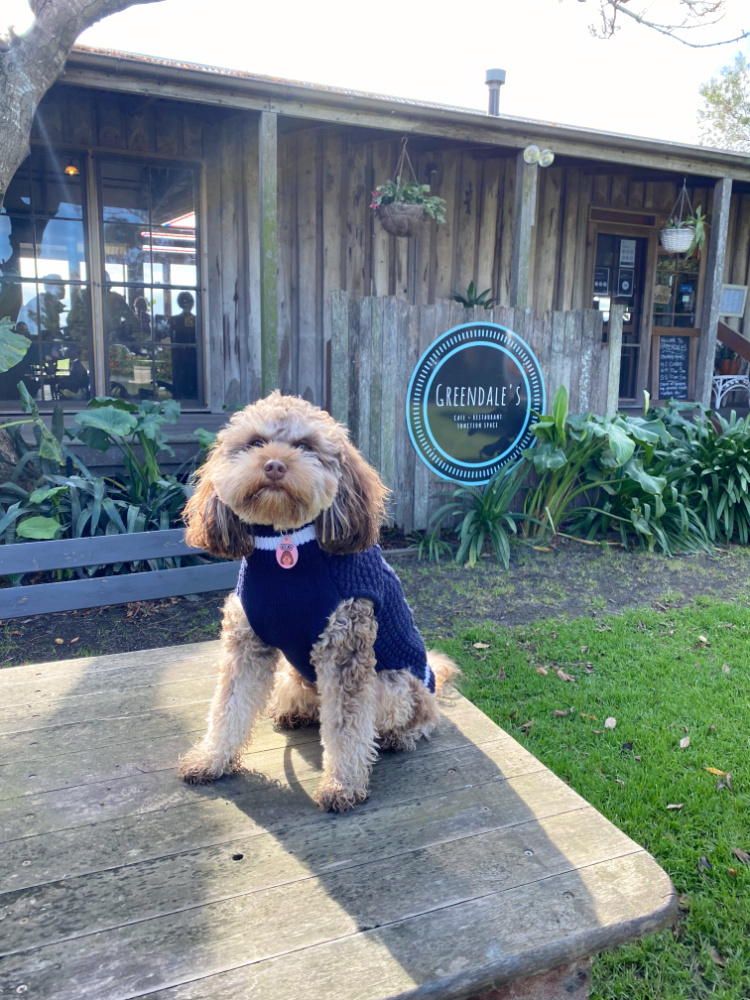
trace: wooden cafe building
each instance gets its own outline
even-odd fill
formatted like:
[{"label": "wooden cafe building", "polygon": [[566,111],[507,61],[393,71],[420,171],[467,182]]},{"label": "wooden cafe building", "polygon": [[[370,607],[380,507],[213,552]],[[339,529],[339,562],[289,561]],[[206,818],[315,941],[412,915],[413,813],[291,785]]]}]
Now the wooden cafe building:
[{"label": "wooden cafe building", "polygon": [[[0,377],[0,405],[5,415],[18,411],[18,380],[49,410],[59,401],[73,412],[94,394],[178,399],[183,406],[177,437],[196,426],[216,427],[234,409],[276,385],[358,421],[364,375],[339,355],[372,334],[361,318],[377,301],[414,332],[407,350],[384,332],[369,379],[386,372],[397,381],[395,421],[409,369],[429,340],[462,319],[460,307],[445,304],[473,285],[496,299],[495,320],[535,317],[535,346],[548,370],[548,387],[579,376],[582,357],[607,356],[599,392],[578,387],[578,408],[641,407],[645,389],[654,401],[672,395],[709,404],[718,337],[744,359],[750,358],[750,158],[738,153],[366,94],[132,55],[78,48],[36,113],[30,156],[11,184],[0,218],[0,312],[33,342],[24,364]],[[445,225],[430,224],[417,238],[390,237],[369,208],[372,188],[393,177],[404,137],[417,177],[447,202]],[[707,212],[707,243],[693,256],[664,252],[658,240],[684,185],[691,204]],[[553,151],[553,164],[526,163],[523,153],[529,146]],[[576,337],[556,316],[583,315]],[[357,326],[351,337],[336,335],[340,323]]]}]

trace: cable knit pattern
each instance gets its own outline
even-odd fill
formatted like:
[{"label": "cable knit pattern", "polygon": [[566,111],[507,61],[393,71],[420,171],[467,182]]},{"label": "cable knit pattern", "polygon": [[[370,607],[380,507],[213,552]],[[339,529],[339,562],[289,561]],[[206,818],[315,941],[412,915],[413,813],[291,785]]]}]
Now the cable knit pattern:
[{"label": "cable knit pattern", "polygon": [[[324,552],[314,540],[298,545],[298,563],[287,570],[277,564],[275,550],[255,549],[251,556],[242,561],[237,592],[251,627],[265,643],[281,650],[292,665],[310,682],[315,682],[315,671],[309,659],[312,647],[322,634],[332,613],[342,601],[351,598],[366,598],[373,602],[378,629],[375,645],[376,670],[409,670],[434,693],[436,679],[427,663],[425,646],[417,630],[397,576],[383,558],[379,546],[375,545],[361,553],[346,555],[334,555]],[[256,537],[269,538],[278,534],[270,528],[258,526],[254,529]]]}]

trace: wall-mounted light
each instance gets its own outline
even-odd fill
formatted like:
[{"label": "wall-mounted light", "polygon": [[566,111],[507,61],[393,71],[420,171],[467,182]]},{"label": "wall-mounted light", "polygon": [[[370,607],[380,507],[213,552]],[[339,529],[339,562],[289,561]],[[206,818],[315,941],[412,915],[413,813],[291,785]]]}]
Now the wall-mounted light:
[{"label": "wall-mounted light", "polygon": [[69,176],[78,176],[80,172],[78,167],[70,160],[67,165],[64,169],[64,173]]},{"label": "wall-mounted light", "polygon": [[531,144],[524,149],[523,156],[524,161],[528,164],[538,164],[542,167],[550,166],[554,161],[554,153],[549,149],[545,149],[541,150],[537,145]]}]

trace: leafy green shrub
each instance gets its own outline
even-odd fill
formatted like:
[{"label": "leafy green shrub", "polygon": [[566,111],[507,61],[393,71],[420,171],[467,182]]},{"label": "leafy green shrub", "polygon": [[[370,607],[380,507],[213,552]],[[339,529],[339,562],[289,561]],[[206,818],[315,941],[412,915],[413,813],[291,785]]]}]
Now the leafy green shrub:
[{"label": "leafy green shrub", "polygon": [[392,204],[408,204],[421,205],[427,215],[434,219],[439,223],[445,223],[445,214],[446,202],[440,196],[430,195],[430,184],[420,184],[414,180],[400,183],[400,176],[395,181],[389,180],[375,188],[372,194],[372,201],[370,208],[376,212],[381,206]]},{"label": "leafy green shrub", "polygon": [[[158,455],[162,452],[173,453],[165,437],[164,425],[176,423],[181,409],[177,401],[132,403],[100,396],[75,416],[73,428],[64,429],[62,410],[57,407],[53,415],[51,432],[44,426],[32,401],[25,401],[35,423],[36,448],[24,441],[19,427],[13,426],[8,431],[20,457],[11,480],[0,486],[0,543],[8,544],[25,539],[77,538],[107,534],[122,534],[170,528],[181,524],[181,512],[191,491],[187,483],[190,472],[204,455],[204,447],[175,474],[166,474],[159,466]],[[106,477],[93,475],[65,442],[65,437],[103,452],[114,446],[122,454],[124,469]],[[212,437],[208,432],[200,431],[200,446],[209,446]],[[150,560],[151,569],[173,564],[171,560]],[[53,450],[43,432],[53,439],[57,449],[55,457],[49,457]],[[117,564],[107,572],[120,572],[123,566]],[[99,567],[88,567],[85,572],[90,576]],[[134,563],[127,568],[138,569],[141,565]],[[31,488],[20,483],[32,480]]]},{"label": "leafy green shrub", "polygon": [[599,490],[607,482],[611,490],[622,480],[633,480],[645,493],[655,496],[660,495],[665,484],[662,478],[650,474],[644,467],[642,456],[649,457],[657,444],[670,441],[666,428],[657,420],[646,421],[642,418],[609,417],[592,414],[572,415],[568,414],[568,393],[563,385],[555,393],[551,415],[542,416],[530,429],[537,439],[535,447],[525,450],[523,455],[540,476],[539,483],[527,492],[524,505],[524,534],[539,535],[548,531],[557,532],[572,515],[579,497],[586,497],[591,508]]},{"label": "leafy green shrub", "polygon": [[431,518],[438,530],[445,520],[461,518],[455,530],[458,536],[458,549],[455,556],[456,562],[474,567],[481,555],[486,539],[491,542],[497,559],[508,569],[510,556],[509,532],[517,533],[516,520],[521,516],[511,511],[510,506],[528,470],[527,463],[521,462],[510,471],[500,469],[484,487],[461,486],[451,494],[451,500],[436,511]]},{"label": "leafy green shrub", "polygon": [[747,545],[750,537],[750,418],[738,418],[733,410],[728,420],[715,413],[709,418],[708,411],[700,409],[695,419],[680,425],[679,414],[670,414],[682,436],[680,444],[670,452],[671,464],[681,468],[680,479],[681,485],[690,505],[705,526],[711,541],[739,542]]}]

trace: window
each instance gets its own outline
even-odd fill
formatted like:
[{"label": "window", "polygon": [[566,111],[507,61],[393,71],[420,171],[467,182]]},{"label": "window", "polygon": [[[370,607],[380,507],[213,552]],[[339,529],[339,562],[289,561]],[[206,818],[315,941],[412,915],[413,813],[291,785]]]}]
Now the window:
[{"label": "window", "polygon": [[[99,188],[96,215],[89,220],[85,157],[35,151],[11,183],[0,220],[0,316],[8,316],[32,344],[24,361],[0,377],[0,399],[5,407],[18,407],[17,383],[21,380],[41,405],[91,398],[93,394],[108,394],[132,400],[174,398],[189,406],[203,403],[203,365],[197,219],[198,170],[194,167],[100,157],[95,164]],[[100,260],[92,259],[85,237],[90,220],[98,229]],[[96,381],[94,357],[102,358],[103,385]]]},{"label": "window", "polygon": [[654,287],[653,326],[658,327],[674,327],[695,328],[700,260],[693,258],[686,260],[683,255],[660,253],[657,260],[656,282]]}]

